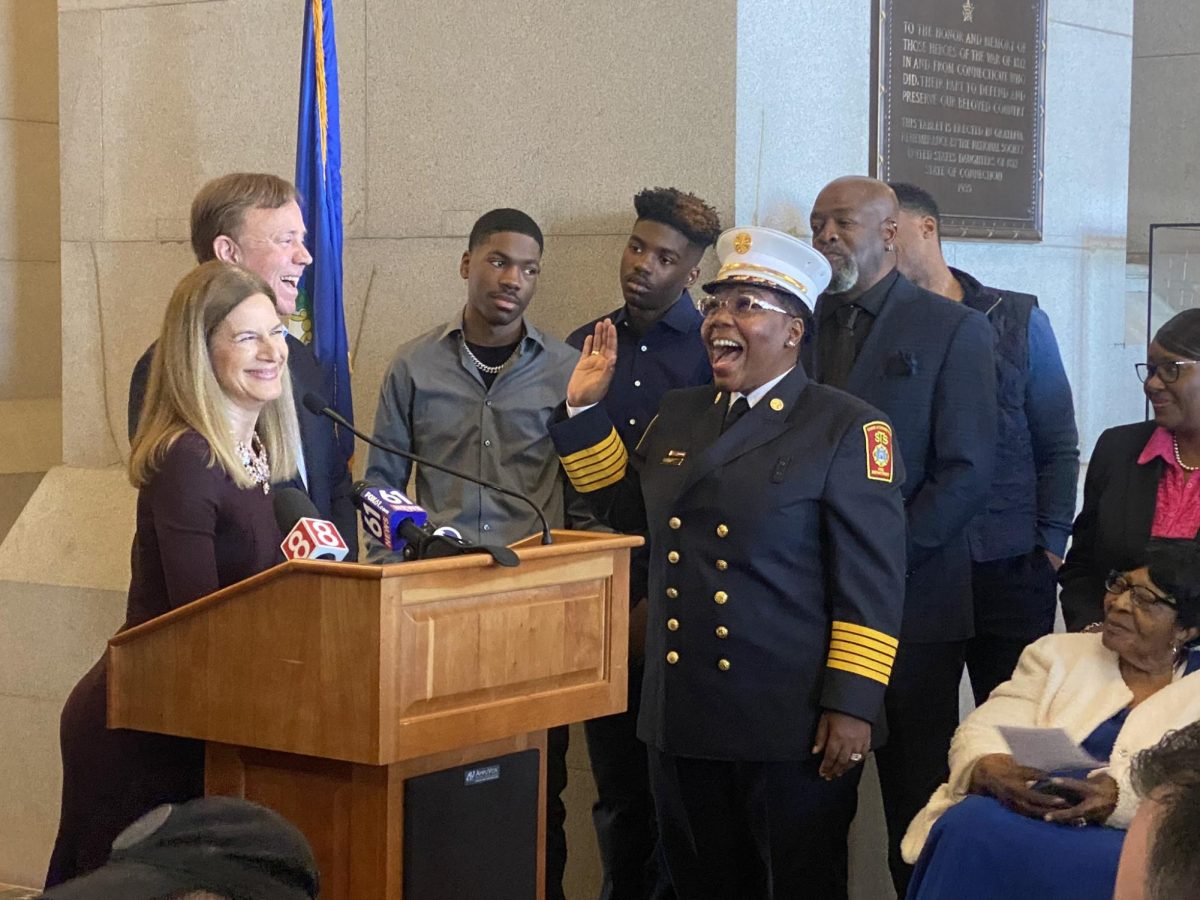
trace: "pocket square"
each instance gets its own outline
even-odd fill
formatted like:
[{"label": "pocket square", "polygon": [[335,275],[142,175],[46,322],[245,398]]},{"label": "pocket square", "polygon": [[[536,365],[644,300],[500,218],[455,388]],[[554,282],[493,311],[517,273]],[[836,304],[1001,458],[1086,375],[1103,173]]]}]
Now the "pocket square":
[{"label": "pocket square", "polygon": [[918,370],[918,360],[913,352],[900,350],[894,353],[887,358],[885,365],[885,374],[895,376],[911,376],[916,374]]}]

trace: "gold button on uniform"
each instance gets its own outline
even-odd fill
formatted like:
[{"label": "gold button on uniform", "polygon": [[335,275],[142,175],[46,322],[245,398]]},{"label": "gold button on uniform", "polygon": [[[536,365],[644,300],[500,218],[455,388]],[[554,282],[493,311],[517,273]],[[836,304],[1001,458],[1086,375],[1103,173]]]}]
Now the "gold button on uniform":
[{"label": "gold button on uniform", "polygon": [[715,630],[716,636],[721,639],[727,638],[729,631],[727,627],[723,626],[718,626]]},{"label": "gold button on uniform", "polygon": [[673,650],[668,652],[666,656],[666,660],[668,663],[673,665],[677,663],[679,659],[679,654]]},{"label": "gold button on uniform", "polygon": [[672,517],[668,520],[668,524],[671,529],[676,530],[681,527],[681,520],[677,517]]},{"label": "gold button on uniform", "polygon": [[728,526],[722,523],[716,527],[716,533],[718,537],[723,538],[727,536],[729,532]]},{"label": "gold button on uniform", "polygon": [[674,631],[678,630],[680,624],[677,618],[669,618],[666,623],[669,630]]},{"label": "gold button on uniform", "polygon": [[728,599],[727,593],[723,591],[719,591],[714,594],[713,600],[719,605],[722,605],[726,603]]},{"label": "gold button on uniform", "polygon": [[666,588],[666,596],[670,599],[675,599],[680,595],[677,589],[673,587]]},{"label": "gold button on uniform", "polygon": [[718,660],[718,668],[722,671],[729,671],[731,667],[731,663],[727,659],[723,659]]},{"label": "gold button on uniform", "polygon": [[678,563],[680,558],[680,554],[675,550],[669,552],[667,556],[669,563],[674,564]]},{"label": "gold button on uniform", "polygon": [[728,562],[723,559],[718,559],[716,562],[716,567],[719,571],[723,571],[727,570],[728,566]]}]

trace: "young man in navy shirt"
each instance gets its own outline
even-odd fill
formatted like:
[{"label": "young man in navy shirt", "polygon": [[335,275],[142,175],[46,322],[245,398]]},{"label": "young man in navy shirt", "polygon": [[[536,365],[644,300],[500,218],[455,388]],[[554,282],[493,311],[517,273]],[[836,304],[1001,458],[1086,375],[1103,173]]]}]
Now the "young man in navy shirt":
[{"label": "young man in navy shirt", "polygon": [[[624,305],[578,328],[566,342],[579,349],[601,319],[610,318],[617,328],[618,352],[613,383],[603,403],[626,447],[632,451],[658,409],[663,396],[669,390],[708,383],[712,379],[707,352],[700,338],[701,317],[688,290],[699,275],[699,264],[706,249],[714,244],[721,230],[717,212],[697,196],[668,187],[641,190],[633,199],[637,217],[621,258],[619,273]],[[585,722],[585,733],[599,797],[592,812],[604,871],[601,900],[612,900],[673,897],[669,880],[658,855],[654,806],[649,787],[645,746],[636,736],[644,663],[647,561],[643,547],[632,556],[630,592],[631,620],[628,711]]]}]

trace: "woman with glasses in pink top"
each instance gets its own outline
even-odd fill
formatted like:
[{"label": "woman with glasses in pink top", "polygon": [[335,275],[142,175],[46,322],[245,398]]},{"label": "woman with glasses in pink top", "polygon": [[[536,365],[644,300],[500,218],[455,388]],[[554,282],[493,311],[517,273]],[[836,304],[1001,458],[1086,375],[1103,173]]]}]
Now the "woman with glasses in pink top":
[{"label": "woman with glasses in pink top", "polygon": [[1101,434],[1092,455],[1085,480],[1083,508],[1074,523],[1070,548],[1058,575],[1064,619],[1069,630],[1081,630],[1102,618],[1106,576],[1110,569],[1130,570],[1145,563],[1144,549],[1150,537],[1195,539],[1200,531],[1200,478],[1193,477],[1200,466],[1200,308],[1180,312],[1159,329],[1149,347],[1146,362],[1135,366],[1154,415],[1153,420],[1110,428]]}]

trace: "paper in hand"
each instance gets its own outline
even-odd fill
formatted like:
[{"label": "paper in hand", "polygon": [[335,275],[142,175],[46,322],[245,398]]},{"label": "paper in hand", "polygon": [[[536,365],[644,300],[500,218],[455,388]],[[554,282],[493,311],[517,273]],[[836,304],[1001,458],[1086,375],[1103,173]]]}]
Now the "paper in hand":
[{"label": "paper in hand", "polygon": [[1047,772],[1069,769],[1092,769],[1106,765],[1103,761],[1097,760],[1080,746],[1061,728],[1043,728],[998,726],[999,731],[1009,745],[1014,761],[1019,765],[1027,766]]}]

